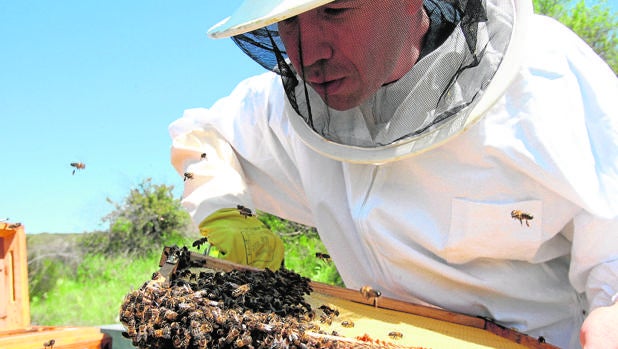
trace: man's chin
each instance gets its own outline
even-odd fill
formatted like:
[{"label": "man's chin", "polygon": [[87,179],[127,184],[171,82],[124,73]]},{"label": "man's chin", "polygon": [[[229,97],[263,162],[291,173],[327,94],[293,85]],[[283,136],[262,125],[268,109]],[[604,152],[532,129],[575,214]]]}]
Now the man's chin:
[{"label": "man's chin", "polygon": [[359,102],[355,99],[353,100],[349,98],[345,98],[334,96],[321,96],[325,104],[330,108],[339,111],[344,111],[352,109],[363,103]]}]

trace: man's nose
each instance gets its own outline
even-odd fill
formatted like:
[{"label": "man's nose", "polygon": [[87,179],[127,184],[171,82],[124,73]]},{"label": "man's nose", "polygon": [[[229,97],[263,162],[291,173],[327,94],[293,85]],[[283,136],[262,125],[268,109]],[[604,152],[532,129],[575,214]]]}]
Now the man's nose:
[{"label": "man's nose", "polygon": [[326,27],[324,22],[320,19],[317,11],[309,11],[298,16],[299,34],[299,39],[302,55],[303,65],[307,67],[311,66],[317,62],[331,58],[333,54],[333,48],[331,44],[331,38]]}]

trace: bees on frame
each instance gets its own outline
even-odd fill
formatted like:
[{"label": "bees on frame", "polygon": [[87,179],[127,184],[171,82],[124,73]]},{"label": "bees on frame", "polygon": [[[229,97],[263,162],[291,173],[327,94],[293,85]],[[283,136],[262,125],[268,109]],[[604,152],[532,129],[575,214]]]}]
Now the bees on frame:
[{"label": "bees on frame", "polygon": [[522,225],[525,221],[526,226],[530,227],[529,220],[533,220],[534,216],[528,213],[524,212],[520,210],[514,210],[512,211],[511,212],[511,217],[516,220],[518,220]]}]

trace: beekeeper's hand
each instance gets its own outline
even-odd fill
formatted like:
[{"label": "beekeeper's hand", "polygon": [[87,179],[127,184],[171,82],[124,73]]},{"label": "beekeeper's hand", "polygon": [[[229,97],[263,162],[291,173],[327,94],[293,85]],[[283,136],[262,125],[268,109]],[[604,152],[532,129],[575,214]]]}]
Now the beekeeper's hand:
[{"label": "beekeeper's hand", "polygon": [[278,235],[274,233],[246,208],[239,206],[235,208],[226,208],[218,210],[203,220],[199,226],[200,233],[206,237],[211,245],[217,248],[220,258],[236,263],[274,270],[279,269],[282,265],[284,254],[284,244]]},{"label": "beekeeper's hand", "polygon": [[580,332],[580,343],[584,349],[593,349],[618,348],[618,334],[616,330],[618,323],[618,300],[616,300],[614,304],[610,306],[605,306],[599,307],[591,311],[583,323]]}]

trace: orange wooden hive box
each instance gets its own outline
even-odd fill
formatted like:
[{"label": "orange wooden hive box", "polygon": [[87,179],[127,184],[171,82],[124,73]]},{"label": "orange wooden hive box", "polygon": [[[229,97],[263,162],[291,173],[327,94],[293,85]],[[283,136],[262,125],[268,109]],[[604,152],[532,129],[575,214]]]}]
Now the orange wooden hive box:
[{"label": "orange wooden hive box", "polygon": [[26,240],[24,227],[19,223],[0,222],[0,348],[9,349],[112,349],[111,337],[96,327],[35,326],[30,324],[30,313]]}]

